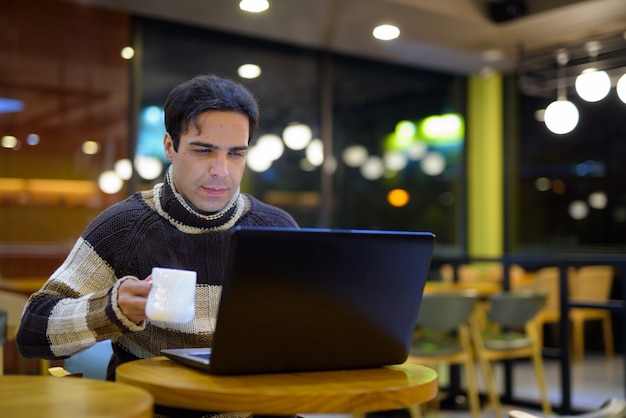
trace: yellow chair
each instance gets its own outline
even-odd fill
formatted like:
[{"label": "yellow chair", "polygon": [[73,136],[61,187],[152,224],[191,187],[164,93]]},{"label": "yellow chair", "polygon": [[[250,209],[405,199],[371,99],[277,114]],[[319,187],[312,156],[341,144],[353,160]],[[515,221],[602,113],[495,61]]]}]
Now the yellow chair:
[{"label": "yellow chair", "polygon": [[[570,301],[587,302],[607,301],[610,296],[614,273],[613,266],[585,266],[577,269],[568,268],[568,297]],[[535,319],[543,346],[543,331],[545,324],[556,324],[560,322],[560,304],[559,295],[560,271],[558,267],[544,267],[536,271],[534,280],[515,286],[515,290],[528,289],[546,292],[547,300],[545,307],[540,310]],[[585,321],[602,320],[605,354],[609,358],[614,355],[614,345],[611,314],[609,310],[588,308],[570,308],[569,313],[569,319],[572,325],[572,361],[581,361],[584,357],[584,331]]]},{"label": "yellow chair", "polygon": [[[461,364],[465,366],[469,405],[473,418],[480,418],[480,408],[475,368],[470,336],[469,321],[478,299],[474,292],[441,292],[441,293],[424,294],[416,322],[416,328],[408,359],[409,362],[427,365],[456,364]],[[421,412],[416,405],[417,412]]]},{"label": "yellow chair", "polygon": [[559,268],[550,266],[541,268],[537,270],[532,280],[518,283],[512,286],[513,291],[530,290],[547,294],[546,303],[537,314],[534,320],[537,326],[538,337],[542,347],[545,346],[544,335],[544,328],[546,324],[558,324],[560,320],[559,281]]},{"label": "yellow chair", "polygon": [[479,321],[473,320],[471,324],[471,333],[476,355],[479,360],[487,385],[489,398],[496,418],[502,418],[502,409],[499,396],[495,384],[491,362],[510,359],[527,358],[532,359],[543,411],[547,415],[552,415],[552,408],[547,396],[547,391],[540,342],[534,318],[546,302],[546,294],[527,291],[518,292],[504,292],[490,297],[486,317]]},{"label": "yellow chair", "polygon": [[[568,290],[570,301],[575,302],[600,302],[609,300],[614,276],[614,270],[612,266],[584,266],[575,270],[569,275]],[[605,309],[581,308],[570,308],[569,313],[569,318],[572,324],[572,361],[582,361],[584,357],[584,327],[586,321],[602,321],[605,353],[606,357],[611,358],[614,354],[614,348],[611,312]]]},{"label": "yellow chair", "polygon": [[[0,308],[6,311],[7,315],[6,324],[6,337],[4,343],[16,340],[15,339],[20,325],[22,312],[27,301],[28,297],[20,293],[0,290]],[[40,362],[40,374],[46,374],[49,367],[49,361],[41,359]],[[0,374],[4,374],[4,350],[3,352],[4,342],[0,347],[0,358],[2,361],[0,364]]]}]

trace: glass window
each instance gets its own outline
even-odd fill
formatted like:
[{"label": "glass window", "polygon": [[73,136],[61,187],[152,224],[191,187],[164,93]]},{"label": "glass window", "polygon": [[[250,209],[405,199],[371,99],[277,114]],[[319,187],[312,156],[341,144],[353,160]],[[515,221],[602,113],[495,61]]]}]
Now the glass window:
[{"label": "glass window", "polygon": [[[254,147],[269,139],[282,140],[283,154],[267,167],[250,164],[241,189],[287,210],[304,226],[435,231],[441,244],[455,244],[459,241],[458,220],[463,204],[461,179],[464,136],[464,80],[458,77],[296,48],[158,21],[145,19],[140,21],[143,46],[141,109],[162,106],[168,92],[175,84],[199,73],[211,73],[237,79],[249,87],[258,97],[261,105],[261,120]],[[255,64],[261,68],[260,77],[250,80],[239,78],[237,71],[242,64]],[[305,145],[292,145],[288,137],[299,132],[305,136]],[[350,153],[360,151],[365,158],[358,163]],[[161,145],[163,130],[154,136]],[[329,127],[327,137],[323,137],[323,127]]]},{"label": "glass window", "polygon": [[626,153],[626,123],[624,117],[624,106],[613,91],[602,102],[588,103],[580,100],[573,90],[567,96],[578,108],[580,115],[578,126],[570,133],[561,135],[550,133],[544,123],[536,118],[537,112],[545,108],[553,99],[521,95],[520,106],[519,181],[519,215],[511,221],[518,238],[516,245],[519,250],[550,249],[554,251],[584,250],[605,252],[623,249],[626,232],[626,197],[625,191],[626,168],[623,163],[623,157]]}]

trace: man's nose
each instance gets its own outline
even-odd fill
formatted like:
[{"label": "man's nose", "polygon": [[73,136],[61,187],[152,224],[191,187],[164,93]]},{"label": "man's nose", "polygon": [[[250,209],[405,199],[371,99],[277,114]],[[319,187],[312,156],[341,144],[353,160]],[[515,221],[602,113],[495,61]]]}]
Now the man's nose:
[{"label": "man's nose", "polygon": [[225,155],[216,155],[211,161],[209,169],[210,175],[219,177],[226,175],[228,171],[227,168],[227,159]]}]

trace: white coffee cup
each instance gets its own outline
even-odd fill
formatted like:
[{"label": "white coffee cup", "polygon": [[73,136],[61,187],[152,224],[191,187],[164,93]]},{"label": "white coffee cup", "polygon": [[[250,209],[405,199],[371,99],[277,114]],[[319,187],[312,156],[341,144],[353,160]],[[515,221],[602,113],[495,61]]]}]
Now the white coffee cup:
[{"label": "white coffee cup", "polygon": [[154,267],[152,271],[152,287],[147,298],[146,311],[147,317],[153,321],[182,323],[191,321],[194,316],[196,277],[196,271]]}]

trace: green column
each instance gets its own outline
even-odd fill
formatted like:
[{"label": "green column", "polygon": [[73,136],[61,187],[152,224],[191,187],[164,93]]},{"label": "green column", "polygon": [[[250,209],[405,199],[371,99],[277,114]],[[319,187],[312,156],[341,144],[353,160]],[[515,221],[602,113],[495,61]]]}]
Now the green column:
[{"label": "green column", "polygon": [[498,257],[502,255],[503,248],[503,119],[502,76],[497,73],[488,76],[476,75],[469,76],[468,89],[467,153],[468,215],[468,251],[470,256]]}]

